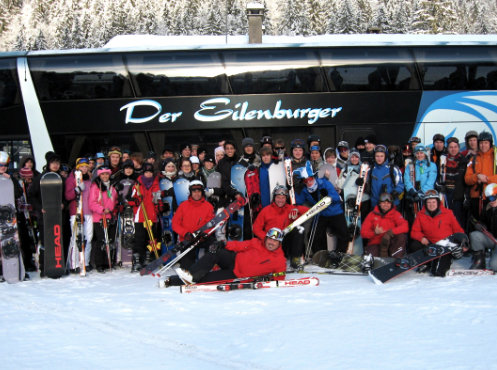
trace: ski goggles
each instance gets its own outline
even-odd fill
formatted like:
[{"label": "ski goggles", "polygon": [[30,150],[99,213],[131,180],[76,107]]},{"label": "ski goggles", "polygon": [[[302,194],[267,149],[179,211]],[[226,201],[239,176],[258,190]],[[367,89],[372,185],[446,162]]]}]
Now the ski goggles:
[{"label": "ski goggles", "polygon": [[492,196],[488,196],[487,198],[489,202],[493,202],[497,200],[497,196],[493,195]]},{"label": "ski goggles", "polygon": [[280,242],[283,240],[283,234],[281,230],[277,228],[272,228],[267,232],[266,237],[276,240]]}]

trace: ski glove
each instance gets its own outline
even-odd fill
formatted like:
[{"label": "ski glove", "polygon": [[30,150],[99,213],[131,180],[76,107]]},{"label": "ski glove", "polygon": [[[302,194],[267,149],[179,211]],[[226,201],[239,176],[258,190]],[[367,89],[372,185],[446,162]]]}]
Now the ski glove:
[{"label": "ski glove", "polygon": [[171,188],[167,190],[163,190],[161,193],[161,196],[164,197],[172,197],[174,194],[174,190],[175,189]]},{"label": "ski glove", "polygon": [[205,196],[208,197],[212,196],[214,193],[214,189],[212,188],[206,188],[205,191]]},{"label": "ski glove", "polygon": [[209,246],[209,252],[213,254],[217,253],[220,250],[225,248],[226,244],[226,242],[224,241],[217,241],[215,242]]},{"label": "ski glove", "polygon": [[355,182],[355,183],[357,186],[361,186],[364,185],[364,179],[360,177],[358,177]]},{"label": "ski glove", "polygon": [[191,232],[187,232],[184,236],[184,241],[188,242],[192,242],[194,240],[194,236]]},{"label": "ski glove", "polygon": [[328,196],[328,191],[325,189],[320,189],[320,194],[322,198]]}]

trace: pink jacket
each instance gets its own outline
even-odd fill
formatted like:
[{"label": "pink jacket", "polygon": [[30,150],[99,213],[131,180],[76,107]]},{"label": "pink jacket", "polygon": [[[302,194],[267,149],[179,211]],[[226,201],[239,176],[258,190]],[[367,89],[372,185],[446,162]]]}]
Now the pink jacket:
[{"label": "pink jacket", "polygon": [[[75,187],[76,187],[76,184],[74,172],[73,170],[69,175],[65,182],[65,196],[66,200],[70,202],[69,205],[69,211],[71,217],[76,214],[77,207]],[[88,204],[91,184],[91,180],[83,180],[85,187],[82,193],[83,205],[83,215],[92,215]]]},{"label": "pink jacket", "polygon": [[[117,203],[117,198],[118,196],[116,190],[112,186],[110,187],[111,197],[109,198],[107,190],[100,190],[98,178],[91,186],[90,190],[89,201],[89,207],[92,212],[93,222],[98,223],[102,219],[102,215],[105,208],[110,209],[108,210],[113,211]],[[110,219],[112,215],[112,211],[111,213],[107,214],[106,218]]]}]

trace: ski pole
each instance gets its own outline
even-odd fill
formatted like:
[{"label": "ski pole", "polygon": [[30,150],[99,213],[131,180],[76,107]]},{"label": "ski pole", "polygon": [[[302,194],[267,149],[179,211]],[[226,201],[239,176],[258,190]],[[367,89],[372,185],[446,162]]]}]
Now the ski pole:
[{"label": "ski pole", "polygon": [[312,225],[309,239],[305,255],[305,260],[308,261],[310,257],[310,253],[311,253],[313,243],[319,217],[319,213],[314,219]]},{"label": "ski pole", "polygon": [[[157,260],[159,258],[158,249],[153,233],[151,229],[151,222],[146,211],[145,207],[143,203],[143,198],[140,203],[140,207],[144,216],[145,222],[145,227],[149,236],[149,238],[151,245],[151,251],[152,249]],[[136,186],[137,195],[141,198],[141,193],[139,189],[140,185],[137,181]]]},{"label": "ski pole", "polygon": [[112,270],[112,263],[110,254],[110,250],[108,234],[108,226],[106,216],[104,212],[102,219],[102,223],[104,232],[104,238],[106,250],[107,257],[109,264],[109,268],[111,272]]}]

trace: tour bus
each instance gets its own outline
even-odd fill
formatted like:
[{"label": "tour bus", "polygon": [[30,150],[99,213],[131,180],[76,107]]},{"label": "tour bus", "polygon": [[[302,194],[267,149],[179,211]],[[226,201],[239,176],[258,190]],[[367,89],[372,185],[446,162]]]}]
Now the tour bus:
[{"label": "tour bus", "polygon": [[470,130],[495,132],[497,119],[497,36],[431,35],[330,35],[317,38],[296,39],[258,44],[203,43],[201,37],[192,38],[200,45],[188,45],[184,38],[164,37],[164,43],[147,44],[145,36],[123,39],[124,43],[96,49],[16,52],[0,53],[0,149],[8,150],[16,163],[22,155],[33,153],[39,170],[44,163],[45,151],[54,150],[71,165],[77,157],[90,153],[103,152],[113,145],[132,151],[161,153],[165,144],[197,143],[211,150],[224,138],[240,143],[243,137],[258,139],[265,135],[284,139],[288,149],[291,139],[298,138],[306,139],[310,134],[320,135],[322,147],[333,146],[340,140],[347,140],[352,146],[357,138],[373,134],[384,144],[404,144],[412,136],[419,136],[424,144],[431,144],[434,133],[458,137],[463,143],[465,133]]}]

